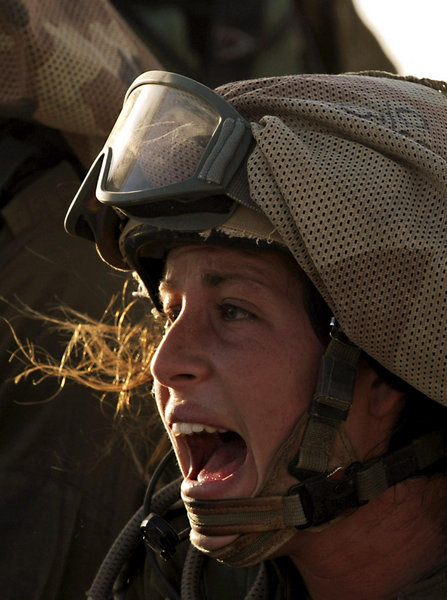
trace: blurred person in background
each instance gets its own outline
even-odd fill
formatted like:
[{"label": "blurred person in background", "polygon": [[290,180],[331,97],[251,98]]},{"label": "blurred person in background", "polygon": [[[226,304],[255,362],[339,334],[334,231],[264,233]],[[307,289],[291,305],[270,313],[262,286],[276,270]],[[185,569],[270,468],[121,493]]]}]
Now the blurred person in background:
[{"label": "blurred person in background", "polygon": [[132,25],[134,30],[160,60],[166,69],[189,76],[212,87],[234,80],[287,74],[317,72],[334,73],[372,69],[394,72],[395,68],[373,35],[360,19],[351,0],[282,0],[249,0],[243,3],[225,0],[152,0],[148,2],[144,0],[112,0],[113,4]]},{"label": "blurred person in background", "polygon": [[60,358],[63,350],[57,336],[38,320],[24,314],[25,309],[47,313],[62,304],[99,319],[122,284],[122,278],[113,274],[99,261],[91,261],[85,243],[61,234],[64,214],[89,162],[100,148],[120,108],[122,97],[130,82],[143,70],[159,64],[110,4],[102,0],[71,2],[15,2],[1,2],[0,145],[1,149],[0,268],[1,325],[0,330],[0,527],[0,582],[2,599],[81,598],[106,549],[133,510],[140,504],[144,474],[137,461],[144,462],[144,455],[129,449],[114,417],[116,405],[99,402],[98,396],[77,385],[67,386],[59,392],[53,381],[36,385],[32,379],[14,385],[14,377],[23,369],[19,360],[10,360],[15,344],[10,326],[23,343],[28,341]]}]

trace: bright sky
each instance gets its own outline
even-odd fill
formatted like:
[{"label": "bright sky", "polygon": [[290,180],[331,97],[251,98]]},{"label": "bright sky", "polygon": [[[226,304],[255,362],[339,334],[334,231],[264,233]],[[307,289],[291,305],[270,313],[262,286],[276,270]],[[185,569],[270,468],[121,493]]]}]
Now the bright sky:
[{"label": "bright sky", "polygon": [[399,73],[447,81],[447,0],[353,0],[358,12],[364,21],[373,31],[387,53],[397,67]]}]

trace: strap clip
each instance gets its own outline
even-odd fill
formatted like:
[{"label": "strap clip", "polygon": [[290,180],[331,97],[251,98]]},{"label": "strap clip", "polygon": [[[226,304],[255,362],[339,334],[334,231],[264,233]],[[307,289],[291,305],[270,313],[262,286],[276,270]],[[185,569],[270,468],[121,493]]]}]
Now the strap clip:
[{"label": "strap clip", "polygon": [[142,521],[140,528],[144,541],[148,547],[161,556],[165,561],[169,560],[175,554],[177,545],[181,540],[178,534],[170,525],[170,524],[157,514],[152,513]]}]

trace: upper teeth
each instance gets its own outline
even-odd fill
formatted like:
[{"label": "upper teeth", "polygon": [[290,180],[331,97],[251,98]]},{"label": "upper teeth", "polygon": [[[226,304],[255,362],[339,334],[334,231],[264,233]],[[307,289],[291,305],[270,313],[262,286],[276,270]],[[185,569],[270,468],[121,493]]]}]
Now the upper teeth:
[{"label": "upper teeth", "polygon": [[203,425],[203,424],[196,423],[174,422],[172,428],[174,435],[178,435],[182,434],[186,435],[190,435],[194,433],[200,433],[204,431],[208,433],[213,433],[217,432],[221,433],[226,431],[225,429],[217,428],[210,426]]}]

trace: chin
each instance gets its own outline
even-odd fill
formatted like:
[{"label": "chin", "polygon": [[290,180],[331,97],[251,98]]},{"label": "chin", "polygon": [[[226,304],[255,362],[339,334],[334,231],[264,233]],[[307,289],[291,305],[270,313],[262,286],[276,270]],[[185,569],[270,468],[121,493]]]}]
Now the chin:
[{"label": "chin", "polygon": [[235,540],[239,535],[219,536],[208,536],[201,534],[196,531],[192,529],[190,535],[190,540],[192,544],[201,551],[206,553],[221,549],[229,544]]}]

